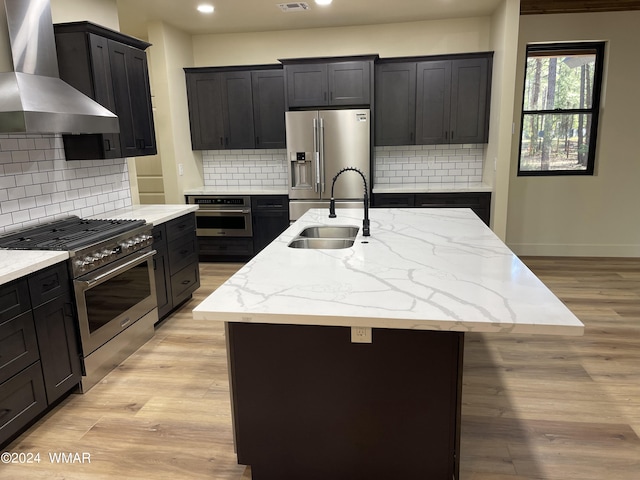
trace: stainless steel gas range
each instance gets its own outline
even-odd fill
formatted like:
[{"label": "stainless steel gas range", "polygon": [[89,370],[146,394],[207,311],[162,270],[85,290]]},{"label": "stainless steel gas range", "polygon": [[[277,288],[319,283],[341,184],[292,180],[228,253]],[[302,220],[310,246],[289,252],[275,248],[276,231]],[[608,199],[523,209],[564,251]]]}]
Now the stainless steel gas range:
[{"label": "stainless steel gas range", "polygon": [[83,371],[81,390],[86,392],[132,353],[154,335],[154,324],[158,321],[156,291],[154,273],[151,225],[147,225],[144,220],[116,220],[80,219],[74,215],[60,220],[25,229],[0,237],[0,248],[8,249],[69,251],[68,266],[73,285],[81,344]]}]

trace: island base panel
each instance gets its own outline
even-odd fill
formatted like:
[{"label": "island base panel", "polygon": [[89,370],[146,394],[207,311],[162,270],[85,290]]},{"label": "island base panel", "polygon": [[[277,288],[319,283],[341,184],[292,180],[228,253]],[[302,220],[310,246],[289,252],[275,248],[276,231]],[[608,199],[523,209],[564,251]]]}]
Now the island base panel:
[{"label": "island base panel", "polygon": [[252,465],[252,480],[327,480],[364,478],[371,480],[392,478],[442,480],[458,479],[460,405],[463,333],[382,329],[373,329],[373,342],[369,344],[351,343],[350,327],[230,323],[227,327],[236,446],[239,464]]}]

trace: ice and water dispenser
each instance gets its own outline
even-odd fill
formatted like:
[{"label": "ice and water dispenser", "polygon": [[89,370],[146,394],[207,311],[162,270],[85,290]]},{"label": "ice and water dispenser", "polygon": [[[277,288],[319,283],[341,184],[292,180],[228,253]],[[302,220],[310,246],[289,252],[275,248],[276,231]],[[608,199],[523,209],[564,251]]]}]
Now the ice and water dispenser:
[{"label": "ice and water dispenser", "polygon": [[313,152],[291,152],[290,155],[291,168],[290,170],[292,178],[291,179],[291,189],[313,189],[313,166],[312,162],[313,156]]}]

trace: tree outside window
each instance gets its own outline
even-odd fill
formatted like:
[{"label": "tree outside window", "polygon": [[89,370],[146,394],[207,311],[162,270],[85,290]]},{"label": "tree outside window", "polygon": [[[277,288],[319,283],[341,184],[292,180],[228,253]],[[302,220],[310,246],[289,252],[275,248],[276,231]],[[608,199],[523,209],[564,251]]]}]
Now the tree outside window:
[{"label": "tree outside window", "polygon": [[518,175],[593,175],[595,162],[595,149],[603,66],[604,43],[593,43],[529,45],[527,49],[527,59],[524,90],[521,130]]}]

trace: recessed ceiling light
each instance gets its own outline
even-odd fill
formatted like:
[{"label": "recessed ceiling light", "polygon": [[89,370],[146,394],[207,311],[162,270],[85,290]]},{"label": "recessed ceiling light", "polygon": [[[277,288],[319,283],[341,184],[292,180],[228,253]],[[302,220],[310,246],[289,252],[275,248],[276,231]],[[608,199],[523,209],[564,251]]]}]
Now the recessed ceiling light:
[{"label": "recessed ceiling light", "polygon": [[197,10],[202,13],[213,13],[214,11],[214,6],[212,5],[206,4],[202,4],[197,7]]},{"label": "recessed ceiling light", "polygon": [[332,0],[315,0],[315,3],[322,6],[328,5],[332,3]]}]

